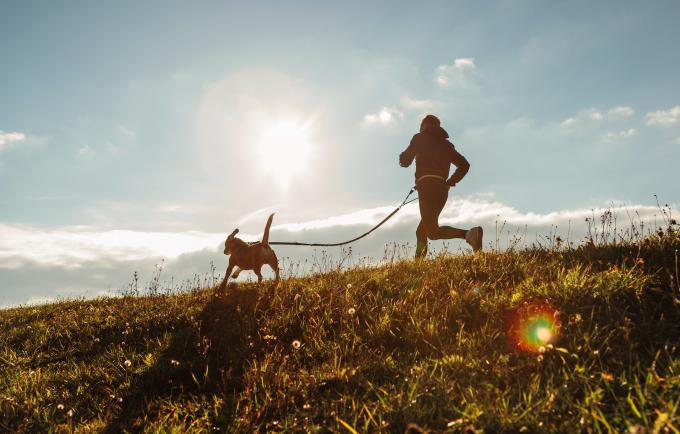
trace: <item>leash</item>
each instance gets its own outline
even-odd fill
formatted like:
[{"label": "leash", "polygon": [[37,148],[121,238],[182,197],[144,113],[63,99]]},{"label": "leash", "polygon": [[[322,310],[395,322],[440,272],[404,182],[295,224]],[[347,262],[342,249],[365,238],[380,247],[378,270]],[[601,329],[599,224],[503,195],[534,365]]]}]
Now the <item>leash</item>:
[{"label": "leash", "polygon": [[335,243],[314,243],[292,242],[270,242],[267,244],[274,245],[306,246],[322,246],[327,247],[336,246],[340,246],[352,243],[361,239],[367,236],[380,227],[392,217],[404,206],[417,200],[417,196],[414,198],[409,200],[410,197],[416,189],[415,185],[409,192],[400,205],[375,226],[363,234],[357,237],[347,241]]}]

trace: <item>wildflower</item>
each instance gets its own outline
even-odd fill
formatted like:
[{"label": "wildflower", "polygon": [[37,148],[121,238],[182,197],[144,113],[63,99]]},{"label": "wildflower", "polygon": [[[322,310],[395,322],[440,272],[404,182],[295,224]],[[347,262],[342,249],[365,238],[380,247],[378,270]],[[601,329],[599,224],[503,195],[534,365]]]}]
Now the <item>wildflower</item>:
[{"label": "wildflower", "polygon": [[540,346],[538,351],[542,354],[545,353],[546,349],[544,346]]},{"label": "wildflower", "polygon": [[593,353],[593,355],[598,355],[599,354],[599,350],[594,350]]},{"label": "wildflower", "polygon": [[306,402],[303,406],[303,409],[309,409],[311,408],[311,404],[307,403]]},{"label": "wildflower", "polygon": [[613,377],[610,373],[603,372],[602,374],[601,372],[601,378],[605,381],[610,382],[608,381],[613,381],[614,378]]},{"label": "wildflower", "polygon": [[73,409],[70,409],[67,413],[68,416],[71,417],[72,417],[74,413]]},{"label": "wildflower", "polygon": [[347,289],[351,289],[352,288],[352,284],[350,283],[349,282],[346,286]]},{"label": "wildflower", "polygon": [[93,340],[98,343],[99,341],[100,343],[100,338],[98,337]]},{"label": "wildflower", "polygon": [[177,366],[181,363],[180,362],[176,360],[172,359],[171,362],[172,365]]},{"label": "wildflower", "polygon": [[537,358],[538,363],[539,362],[542,362],[543,360],[543,355],[539,355]]},{"label": "wildflower", "polygon": [[61,411],[64,410],[64,405],[62,404],[58,404],[57,407],[57,409]]},{"label": "wildflower", "polygon": [[118,397],[118,402],[121,403],[123,402],[123,398],[122,397]]},{"label": "wildflower", "polygon": [[355,308],[353,307],[352,307],[348,309],[347,313],[351,316],[353,316],[356,312]]},{"label": "wildflower", "polygon": [[297,350],[298,349],[301,347],[301,342],[298,340],[294,340],[292,343],[293,348]]},{"label": "wildflower", "polygon": [[132,363],[130,360],[125,360],[124,365],[127,367],[131,367]]},{"label": "wildflower", "polygon": [[575,314],[574,318],[574,322],[577,323],[581,322],[582,320],[582,316],[578,313],[576,314]]}]

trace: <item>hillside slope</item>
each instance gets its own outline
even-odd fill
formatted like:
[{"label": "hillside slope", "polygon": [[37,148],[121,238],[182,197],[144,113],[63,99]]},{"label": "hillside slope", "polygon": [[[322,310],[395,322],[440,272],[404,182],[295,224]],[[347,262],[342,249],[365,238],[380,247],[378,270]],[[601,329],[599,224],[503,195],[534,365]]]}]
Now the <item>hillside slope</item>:
[{"label": "hillside slope", "polygon": [[444,256],[421,262],[404,261],[375,268],[360,268],[262,285],[239,284],[218,297],[213,289],[182,294],[73,301],[0,311],[0,431],[190,431],[403,432],[410,423],[432,432],[580,432],[677,432],[680,427],[680,289],[678,285],[679,236],[672,234],[635,243],[554,251],[541,249],[470,256]]}]

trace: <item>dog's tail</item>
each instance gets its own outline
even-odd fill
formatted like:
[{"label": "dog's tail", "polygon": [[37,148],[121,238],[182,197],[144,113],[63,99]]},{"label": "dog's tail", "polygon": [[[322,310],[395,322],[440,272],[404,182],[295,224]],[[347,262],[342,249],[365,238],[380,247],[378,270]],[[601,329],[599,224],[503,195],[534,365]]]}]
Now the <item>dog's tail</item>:
[{"label": "dog's tail", "polygon": [[266,224],[261,244],[265,246],[268,246],[269,233],[272,222],[273,221],[274,213],[272,213],[269,217]]}]

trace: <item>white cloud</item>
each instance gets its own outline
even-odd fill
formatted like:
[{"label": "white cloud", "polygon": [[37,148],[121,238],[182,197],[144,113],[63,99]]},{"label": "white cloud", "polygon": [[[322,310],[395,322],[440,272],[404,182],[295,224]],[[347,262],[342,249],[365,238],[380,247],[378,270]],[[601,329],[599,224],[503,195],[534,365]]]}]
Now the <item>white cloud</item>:
[{"label": "white cloud", "polygon": [[[140,271],[140,279],[148,279],[162,258],[166,259],[164,277],[179,282],[205,270],[213,262],[218,272],[223,272],[227,261],[221,250],[228,230],[223,233],[212,233],[192,231],[176,232],[150,232],[123,230],[100,231],[86,227],[67,227],[43,228],[0,223],[0,267],[3,277],[3,285],[0,289],[0,305],[24,303],[33,297],[80,296],[79,288],[87,289],[92,296],[125,286],[134,270]],[[580,242],[586,235],[586,218],[612,211],[622,222],[640,225],[641,220],[651,229],[661,213],[656,206],[613,204],[609,206],[583,208],[545,213],[524,212],[494,199],[492,195],[462,198],[452,197],[442,213],[440,223],[465,228],[482,224],[486,231],[485,249],[496,240],[494,227],[505,227],[498,236],[501,249],[516,234],[522,235],[525,245],[529,245],[554,231],[568,241]],[[329,218],[275,225],[269,240],[276,241],[336,242],[350,239],[364,232],[384,218],[394,207],[390,205],[358,210]],[[356,258],[368,258],[369,263],[377,263],[383,258],[386,243],[409,244],[412,250],[419,215],[417,203],[405,207],[376,232],[352,245]],[[285,272],[287,263],[302,267],[299,272],[308,272],[313,261],[308,260],[319,252],[311,248],[276,245],[275,249]],[[431,242],[431,251],[469,249],[463,241]],[[239,237],[247,241],[258,240],[262,234],[240,233]],[[329,248],[327,253],[334,259],[341,249]],[[410,255],[414,252],[405,248],[402,254]],[[244,273],[243,279],[252,278],[252,273]],[[678,213],[676,205],[672,212]]]},{"label": "white cloud", "polygon": [[114,260],[121,261],[136,261],[151,257],[175,259],[181,255],[209,248],[213,249],[222,241],[223,235],[198,232],[147,232],[123,230],[97,231],[81,227],[64,227],[45,230],[32,227],[0,224],[0,268],[14,268],[23,263],[28,262],[66,268],[79,268],[91,262]]},{"label": "white cloud", "polygon": [[564,127],[574,126],[577,123],[583,123],[589,121],[601,122],[606,120],[611,121],[619,120],[631,117],[634,113],[634,110],[628,106],[616,106],[604,112],[595,108],[591,108],[582,110],[577,114],[566,119],[560,124]]},{"label": "white cloud", "polygon": [[89,145],[86,144],[82,146],[77,150],[77,156],[80,158],[89,158],[93,157],[96,153]]},{"label": "white cloud", "polygon": [[589,115],[591,119],[592,119],[596,121],[600,121],[604,119],[604,117],[602,113],[596,110],[592,109]]},{"label": "white cloud", "polygon": [[363,118],[362,123],[364,126],[377,125],[389,125],[394,123],[404,118],[404,114],[400,111],[394,107],[383,107],[376,113],[370,114],[366,114]]},{"label": "white cloud", "polygon": [[609,132],[604,135],[605,140],[610,141],[620,139],[628,139],[634,136],[637,132],[634,128],[631,128],[617,132]]},{"label": "white cloud", "polygon": [[117,129],[120,134],[127,139],[127,140],[132,141],[136,140],[136,132],[122,125],[119,125]]},{"label": "white cloud", "polygon": [[474,62],[474,58],[457,58],[454,62],[453,67],[461,70],[470,69],[474,69],[477,67],[476,66]]},{"label": "white cloud", "polygon": [[569,127],[587,122],[593,122],[591,121],[599,122],[604,119],[604,115],[598,110],[593,108],[582,110],[575,115],[568,118],[561,122],[561,127]]},{"label": "white cloud", "polygon": [[622,131],[618,134],[622,137],[626,138],[631,137],[637,133],[635,129],[633,128],[629,128],[629,129]]},{"label": "white cloud", "polygon": [[26,136],[24,133],[14,132],[5,132],[0,129],[0,151],[9,147],[14,143],[26,140]]},{"label": "white cloud", "polygon": [[452,64],[448,65],[441,65],[436,68],[436,76],[435,80],[439,85],[444,86],[449,85],[452,77],[456,75],[460,76],[466,72],[475,70],[476,66],[474,62],[474,58],[456,58]]},{"label": "white cloud", "polygon": [[435,79],[435,80],[439,85],[444,86],[448,85],[449,81],[448,77],[447,77],[443,75],[438,75]]},{"label": "white cloud", "polygon": [[645,121],[648,126],[667,126],[674,125],[680,122],[680,104],[667,110],[661,110],[653,112],[648,112],[645,117]]},{"label": "white cloud", "polygon": [[437,105],[435,101],[427,99],[423,99],[421,100],[405,97],[401,99],[401,106],[408,110],[415,110],[426,111],[434,109]]},{"label": "white cloud", "polygon": [[574,117],[570,117],[566,119],[560,124],[564,127],[568,127],[576,123],[576,119]]},{"label": "white cloud", "polygon": [[[121,230],[97,231],[87,227],[61,227],[49,229],[0,223],[0,268],[14,268],[25,262],[68,268],[78,268],[91,262],[114,260],[131,262],[151,258],[177,259],[181,255],[206,250],[215,250],[223,243],[226,233],[211,233],[195,231],[177,232],[152,232]],[[579,224],[587,217],[601,214],[607,209],[623,215],[635,214],[644,220],[651,220],[660,212],[655,206],[631,205],[613,205],[606,207],[556,211],[544,214],[524,212],[493,199],[492,195],[464,198],[451,198],[441,215],[440,222],[467,227],[474,224],[492,225],[495,220],[505,221],[509,224],[522,226],[527,225],[535,230],[553,225],[566,227],[572,220],[572,231],[578,235]],[[322,219],[274,225],[270,239],[281,241],[286,240],[307,241],[311,238],[334,242],[344,235],[344,227],[354,235],[377,223],[393,210],[393,205],[358,210]],[[398,230],[401,234],[395,238],[410,239],[419,215],[417,202],[406,206],[385,225],[383,230]],[[240,237],[247,241],[258,240],[262,234],[240,233]],[[376,246],[369,246],[369,250],[375,250]]]},{"label": "white cloud", "polygon": [[619,106],[612,108],[607,111],[607,117],[610,119],[614,119],[629,118],[634,114],[634,110],[629,106]]}]

